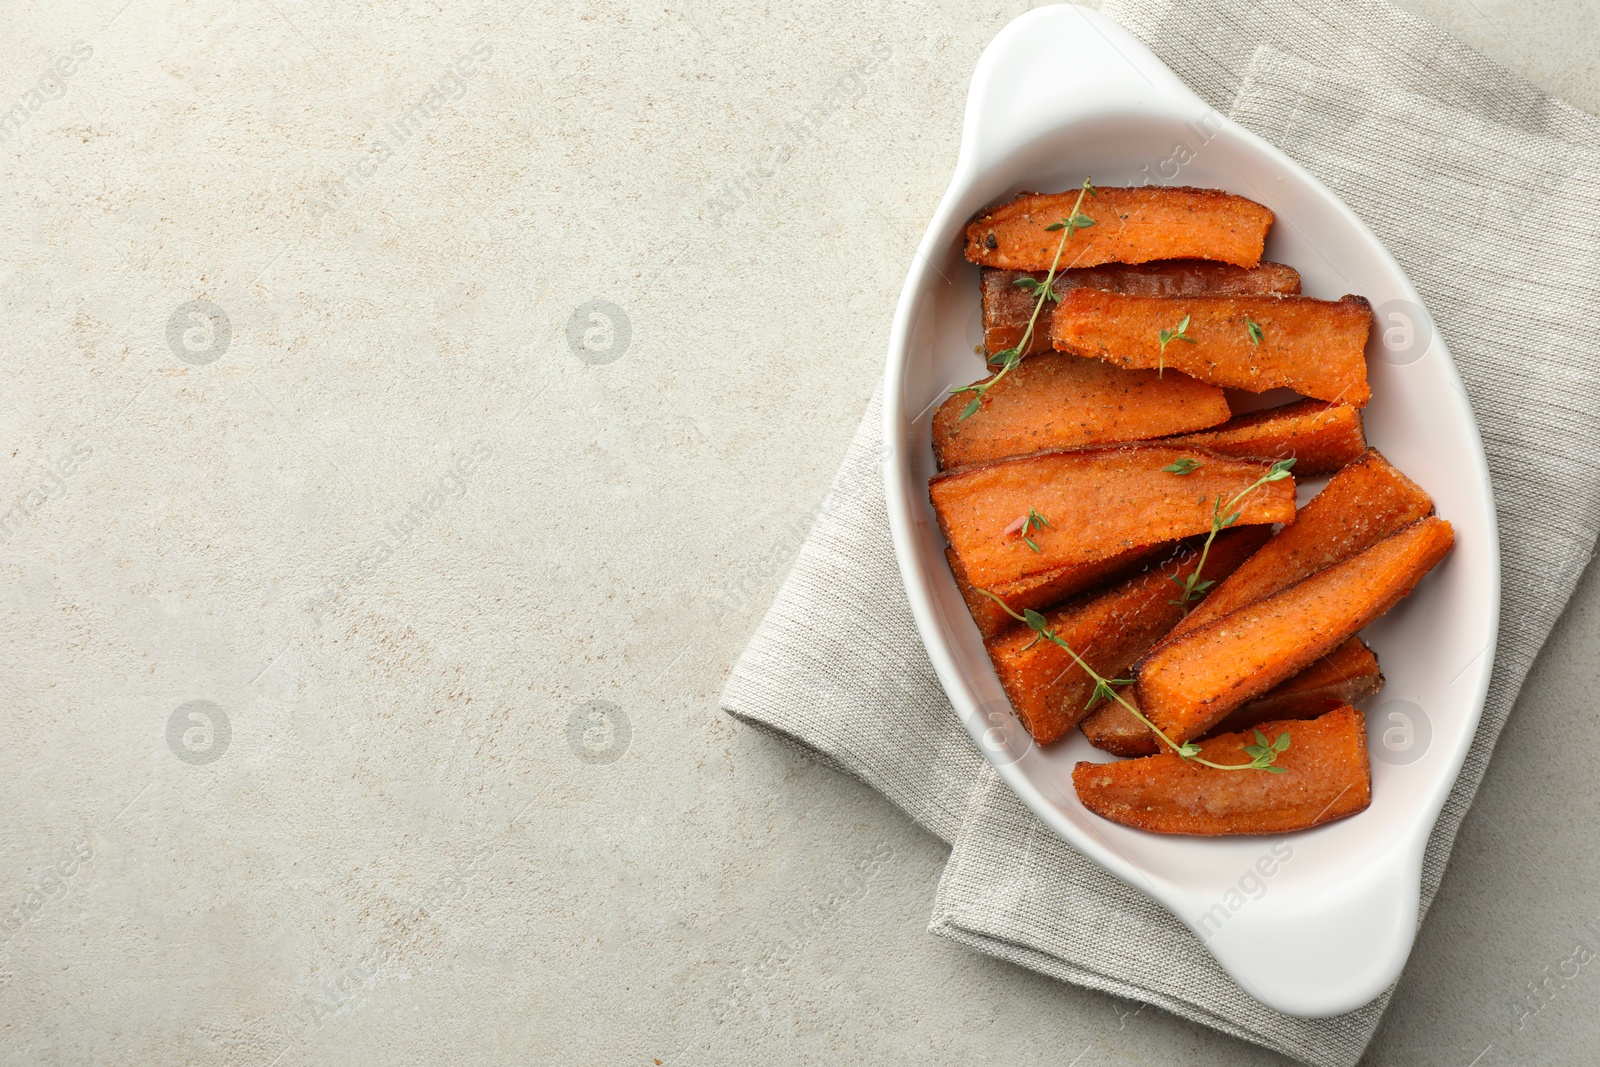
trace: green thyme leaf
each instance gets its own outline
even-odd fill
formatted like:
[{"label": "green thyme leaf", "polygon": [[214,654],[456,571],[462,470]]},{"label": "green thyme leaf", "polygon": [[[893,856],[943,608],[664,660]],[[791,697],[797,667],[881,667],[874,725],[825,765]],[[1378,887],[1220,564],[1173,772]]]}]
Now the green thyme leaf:
[{"label": "green thyme leaf", "polygon": [[1158,357],[1158,378],[1164,371],[1164,354],[1168,345],[1175,340],[1182,340],[1192,343],[1197,343],[1194,339],[1188,336],[1186,331],[1191,319],[1191,315],[1186,315],[1175,329],[1162,329],[1158,331],[1159,352]]},{"label": "green thyme leaf", "polygon": [[1203,466],[1203,462],[1186,457],[1184,457],[1165,467],[1161,470],[1181,476],[1187,475]]},{"label": "green thyme leaf", "polygon": [[1251,767],[1283,774],[1284,768],[1275,766],[1278,755],[1287,749],[1289,744],[1289,734],[1286,730],[1270,743],[1258,728],[1252,730],[1256,743],[1241,746],[1244,753],[1251,757]]},{"label": "green thyme leaf", "polygon": [[1123,687],[1133,684],[1133,679],[1109,679],[1096,676],[1096,684],[1089,700],[1086,705],[1086,710],[1092,709],[1101,701],[1113,701],[1118,700],[1114,687]]},{"label": "green thyme leaf", "polygon": [[1260,325],[1246,316],[1245,323],[1247,332],[1253,344],[1258,346],[1262,343],[1263,337],[1263,333]]}]

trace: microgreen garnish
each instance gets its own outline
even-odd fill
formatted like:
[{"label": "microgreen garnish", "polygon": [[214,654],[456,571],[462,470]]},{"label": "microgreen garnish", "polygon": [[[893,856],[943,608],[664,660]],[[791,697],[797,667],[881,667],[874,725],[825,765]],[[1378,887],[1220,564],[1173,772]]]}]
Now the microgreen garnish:
[{"label": "microgreen garnish", "polygon": [[1167,345],[1175,340],[1181,340],[1193,344],[1197,343],[1193,338],[1187,335],[1186,331],[1191,319],[1191,315],[1186,315],[1175,329],[1163,329],[1158,332],[1158,340],[1160,348],[1158,358],[1158,377],[1161,377],[1164,370],[1164,355]]},{"label": "microgreen garnish", "polygon": [[1246,316],[1245,323],[1247,332],[1253,344],[1258,346],[1262,343],[1263,337],[1263,331],[1259,324]]},{"label": "microgreen garnish", "polygon": [[1003,599],[986,590],[979,591],[996,602],[1012,618],[1027,625],[1035,636],[1026,649],[1042,640],[1051,642],[1064,650],[1095,684],[1089,703],[1091,708],[1103,700],[1116,702],[1132,714],[1181,758],[1217,770],[1265,770],[1281,773],[1285,770],[1274,766],[1277,756],[1289,746],[1288,733],[1283,733],[1270,745],[1257,731],[1258,745],[1246,746],[1246,753],[1253,757],[1248,764],[1219,764],[1200,757],[1200,747],[1191,742],[1181,744],[1174,741],[1116,690],[1134,683],[1132,679],[1109,679],[1094,671],[1049,624],[1045,616],[1030,608],[1018,615]]},{"label": "microgreen garnish", "polygon": [[1213,510],[1211,529],[1202,548],[1197,565],[1185,579],[1171,578],[1182,590],[1180,599],[1168,602],[1180,607],[1185,615],[1189,612],[1191,603],[1208,592],[1216,583],[1210,580],[1202,580],[1201,575],[1211,546],[1218,534],[1238,521],[1243,513],[1232,509],[1246,496],[1260,486],[1287,478],[1296,461],[1292,458],[1275,462],[1264,475],[1224,504],[1223,495],[1219,492]]},{"label": "microgreen garnish", "polygon": [[1178,460],[1161,469],[1166,472],[1181,476],[1187,475],[1203,466],[1203,462],[1186,457]]},{"label": "microgreen garnish", "polygon": [[996,352],[987,359],[988,365],[1000,368],[989,380],[950,390],[953,395],[971,392],[973,396],[963,409],[957,421],[966,419],[980,410],[982,398],[988,390],[1018,365],[1031,344],[1039,317],[1045,303],[1059,299],[1052,286],[1067,242],[1078,230],[1094,225],[1094,220],[1081,214],[1080,208],[1087,195],[1099,196],[1090,180],[1086,177],[1071,213],[1060,222],[1047,226],[1046,231],[1063,231],[1048,273],[1043,282],[1030,278],[1018,279],[1016,284],[1037,295],[1037,300],[1022,337],[1016,346]]}]

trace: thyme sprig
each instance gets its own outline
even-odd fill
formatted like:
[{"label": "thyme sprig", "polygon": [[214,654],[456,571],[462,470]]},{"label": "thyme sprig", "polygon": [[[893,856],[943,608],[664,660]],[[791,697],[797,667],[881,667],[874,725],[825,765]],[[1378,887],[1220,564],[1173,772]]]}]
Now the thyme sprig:
[{"label": "thyme sprig", "polygon": [[1030,531],[1043,529],[1051,526],[1048,520],[1034,509],[1030,507],[1027,515],[1020,518],[1008,526],[1005,532],[1009,535],[1020,535],[1023,542],[1033,551],[1037,553],[1042,551],[1040,547],[1029,535]]},{"label": "thyme sprig", "polygon": [[1162,471],[1181,476],[1187,475],[1200,468],[1204,465],[1202,461],[1196,460],[1188,457],[1184,457],[1163,468]]},{"label": "thyme sprig", "polygon": [[1181,587],[1180,599],[1168,602],[1180,607],[1184,615],[1188,614],[1192,602],[1202,596],[1217,583],[1212,580],[1202,580],[1201,576],[1210,548],[1218,534],[1238,521],[1243,512],[1233,510],[1246,496],[1262,485],[1288,478],[1296,460],[1292,458],[1275,462],[1264,475],[1224,504],[1223,495],[1219,493],[1214,505],[1211,528],[1203,547],[1197,565],[1186,578],[1181,580],[1175,576],[1169,579]]},{"label": "thyme sprig", "polygon": [[1158,332],[1159,351],[1158,358],[1158,378],[1162,377],[1164,370],[1164,354],[1169,343],[1176,340],[1180,340],[1193,344],[1197,344],[1196,340],[1186,333],[1192,316],[1186,314],[1175,329],[1163,329]]},{"label": "thyme sprig", "polygon": [[[1027,276],[1015,280],[1013,284],[1049,301],[1059,303],[1062,295],[1038,280]],[[1092,225],[1094,220],[1086,220],[1088,224]]]},{"label": "thyme sprig", "polygon": [[1099,196],[1090,179],[1086,178],[1071,212],[1059,222],[1044,227],[1048,232],[1063,231],[1046,278],[1043,282],[1027,277],[1017,279],[1014,284],[1036,295],[1037,299],[1022,337],[1016,346],[999,351],[988,357],[987,365],[999,367],[998,371],[986,381],[952,389],[952,395],[970,392],[974,394],[962,411],[958,420],[964,420],[977,412],[987,391],[1020,363],[1031,344],[1042,309],[1047,302],[1059,302],[1060,296],[1054,292],[1053,285],[1067,241],[1079,230],[1095,225],[1095,221],[1080,212],[1085,196]]},{"label": "thyme sprig", "polygon": [[1279,735],[1273,742],[1269,742],[1259,729],[1252,729],[1257,744],[1242,746],[1245,753],[1258,760],[1265,760],[1264,768],[1274,773],[1284,773],[1285,769],[1272,764],[1278,754],[1288,749],[1290,737],[1287,731]]},{"label": "thyme sprig", "polygon": [[998,604],[1012,618],[1027,625],[1036,637],[1025,647],[1030,648],[1041,640],[1049,641],[1064,650],[1095,684],[1088,707],[1092,708],[1103,700],[1116,702],[1133,715],[1182,759],[1219,771],[1264,770],[1274,773],[1283,773],[1285,769],[1275,766],[1276,758],[1289,747],[1289,735],[1286,730],[1270,743],[1258,730],[1254,733],[1259,744],[1245,746],[1245,752],[1252,757],[1248,764],[1220,764],[1200,757],[1200,745],[1190,742],[1180,743],[1173,740],[1116,690],[1134,683],[1132,679],[1108,679],[1094,670],[1049,624],[1045,616],[1029,608],[1019,615],[1004,600],[987,590],[979,590]]},{"label": "thyme sprig", "polygon": [[1262,343],[1264,336],[1261,326],[1253,320],[1246,316],[1245,321],[1246,330],[1253,345],[1258,346]]}]

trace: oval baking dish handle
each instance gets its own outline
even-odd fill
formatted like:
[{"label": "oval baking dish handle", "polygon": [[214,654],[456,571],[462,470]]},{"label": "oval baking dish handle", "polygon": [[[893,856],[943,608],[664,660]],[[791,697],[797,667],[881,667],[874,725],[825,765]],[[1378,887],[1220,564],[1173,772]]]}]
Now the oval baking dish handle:
[{"label": "oval baking dish handle", "polygon": [[1184,118],[1199,119],[1213,111],[1128,31],[1093,10],[1065,4],[1035,9],[1011,22],[982,53],[975,69],[966,107],[959,167],[988,168],[1044,134],[1107,110],[1107,106],[1155,106]]},{"label": "oval baking dish handle", "polygon": [[1325,1018],[1355,1010],[1379,996],[1399,978],[1415,936],[1419,908],[1420,851],[1403,845],[1392,862],[1373,862],[1356,876],[1329,886],[1323,894],[1278,896],[1262,878],[1249,883],[1263,889],[1248,897],[1234,887],[1183,918],[1225,970],[1253,997],[1276,1011],[1304,1018]]}]

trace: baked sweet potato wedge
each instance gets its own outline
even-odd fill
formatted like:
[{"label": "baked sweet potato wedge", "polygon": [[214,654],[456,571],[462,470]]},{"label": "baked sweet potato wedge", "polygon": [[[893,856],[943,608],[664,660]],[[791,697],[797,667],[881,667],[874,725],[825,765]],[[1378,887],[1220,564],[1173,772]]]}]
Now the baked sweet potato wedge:
[{"label": "baked sweet potato wedge", "polygon": [[1232,713],[1212,728],[1208,735],[1244,731],[1266,721],[1311,719],[1342,705],[1354,705],[1375,694],[1385,683],[1377,657],[1361,638],[1353,636],[1320,660],[1264,695]]},{"label": "baked sweet potato wedge", "polygon": [[[1165,368],[1181,371],[1211,384],[1259,392],[1283,386],[1310,397],[1362,407],[1371,399],[1364,352],[1372,322],[1371,306],[1364,297],[1348,296],[1334,302],[1299,296],[1202,296],[1167,298],[1130,296],[1089,289],[1074,289],[1063,295],[1053,316],[1051,336],[1055,348],[1133,368]],[[1182,337],[1160,344],[1163,331],[1176,331],[1187,322]],[[1256,323],[1260,340],[1248,328]]]},{"label": "baked sweet potato wedge", "polygon": [[[1052,287],[1058,294],[1074,288],[1090,288],[1143,296],[1187,296],[1205,293],[1248,295],[1275,294],[1292,295],[1300,293],[1301,281],[1297,271],[1283,264],[1264,262],[1254,269],[1196,259],[1184,259],[1135,264],[1110,264],[1058,272]],[[985,351],[991,354],[1019,345],[1035,306],[1037,296],[1016,282],[1026,278],[1042,284],[1048,272],[984,269],[981,276],[982,318]],[[1054,309],[1047,307],[1041,315],[1025,355],[1051,350],[1049,317]]]},{"label": "baked sweet potato wedge", "polygon": [[[1257,267],[1274,213],[1251,200],[1212,189],[1147,186],[1127,188],[1101,188],[1083,199],[1078,212],[1095,222],[1069,236],[1059,264],[1064,268],[1090,267],[1106,263],[1134,263],[1183,258],[1213,260],[1245,267]],[[1022,193],[1010,202],[981,212],[967,227],[967,260],[984,266],[1016,270],[1050,270],[1062,233],[1045,229],[1067,218],[1079,200],[1079,190],[1056,194]]]},{"label": "baked sweet potato wedge", "polygon": [[1269,461],[1295,457],[1295,474],[1301,478],[1330,474],[1363,456],[1367,450],[1360,409],[1308,398],[1282,406],[1240,415],[1213,429],[1169,439],[1169,443],[1189,444],[1231,456]]},{"label": "baked sweet potato wedge", "polygon": [[[1119,824],[1157,833],[1212,836],[1231,834],[1274,834],[1306,829],[1361,812],[1371,803],[1371,783],[1364,717],[1359,710],[1346,705],[1309,721],[1267,722],[1256,729],[1271,743],[1287,732],[1291,741],[1275,762],[1283,774],[1263,770],[1219,771],[1187,762],[1169,751],[1140,759],[1101,764],[1079,761],[1072,776],[1079,799],[1090,811]],[[1243,747],[1255,743],[1254,732],[1223,734],[1200,743],[1202,758],[1224,765],[1250,762]]]},{"label": "baked sweet potato wedge", "polygon": [[959,417],[972,398],[966,393],[952,393],[940,406],[932,422],[933,445],[941,470],[1039,451],[1163,437],[1223,424],[1231,413],[1222,390],[1176,372],[1159,377],[1153,371],[1133,371],[1063,353],[1049,352],[1026,358],[984,393],[979,409],[966,419]]},{"label": "baked sweet potato wedge", "polygon": [[1215,587],[1163,640],[1172,641],[1248,604],[1262,600],[1313,574],[1356,554],[1434,511],[1432,498],[1375,450],[1371,450],[1336,474],[1316,497],[1299,510],[1295,523],[1282,529],[1263,549]]},{"label": "baked sweet potato wedge", "polygon": [[[1106,678],[1119,678],[1182,614],[1175,602],[1175,581],[1182,582],[1198,560],[1198,545],[1189,544],[1161,563],[1100,592],[1088,594],[1046,614],[1050,627],[1087,663]],[[1037,744],[1046,745],[1062,737],[1087,714],[1095,684],[1067,651],[1023,626],[985,643],[992,662],[1018,716]],[[1207,569],[1225,574],[1263,544],[1269,532],[1263,526],[1228,530],[1217,538],[1208,555]]]},{"label": "baked sweet potato wedge", "polygon": [[1399,602],[1448,552],[1454,541],[1450,523],[1431,517],[1420,520],[1359,553],[1278,592],[1159,645],[1136,666],[1137,704],[1148,719],[1177,742],[1201,736],[1236,708],[1269,691],[1325,655]]},{"label": "baked sweet potato wedge", "polygon": [[[1344,704],[1356,704],[1377,692],[1384,682],[1376,657],[1359,637],[1352,637],[1324,658],[1256,700],[1237,709],[1209,731],[1209,735],[1246,730],[1266,721],[1311,719]],[[1120,756],[1131,757],[1155,754],[1163,747],[1153,733],[1120,703],[1104,703],[1083,719],[1079,727],[1091,745]],[[1133,695],[1124,691],[1125,699]]]},{"label": "baked sweet potato wedge", "polygon": [[[1010,611],[1020,615],[1027,610],[1043,610],[1061,603],[1071,596],[1139,569],[1160,556],[1170,553],[1177,546],[1168,542],[1132,549],[1107,559],[1087,564],[1069,565],[994,587],[987,591],[1002,600]],[[968,609],[984,638],[988,639],[1021,625],[1003,608],[972,585],[953,550],[946,548],[946,557]]]},{"label": "baked sweet potato wedge", "polygon": [[[1208,532],[1219,495],[1227,501],[1251,486],[1269,469],[1264,464],[1154,443],[1044,452],[961,468],[934,476],[929,492],[942,529],[974,586],[987,589],[1067,565],[1097,562],[1141,546]],[[1286,478],[1255,487],[1237,506],[1242,526],[1294,521],[1294,479]],[[1183,476],[1163,469],[1198,457],[1202,465]],[[1028,522],[1031,514],[1043,522]]]}]

